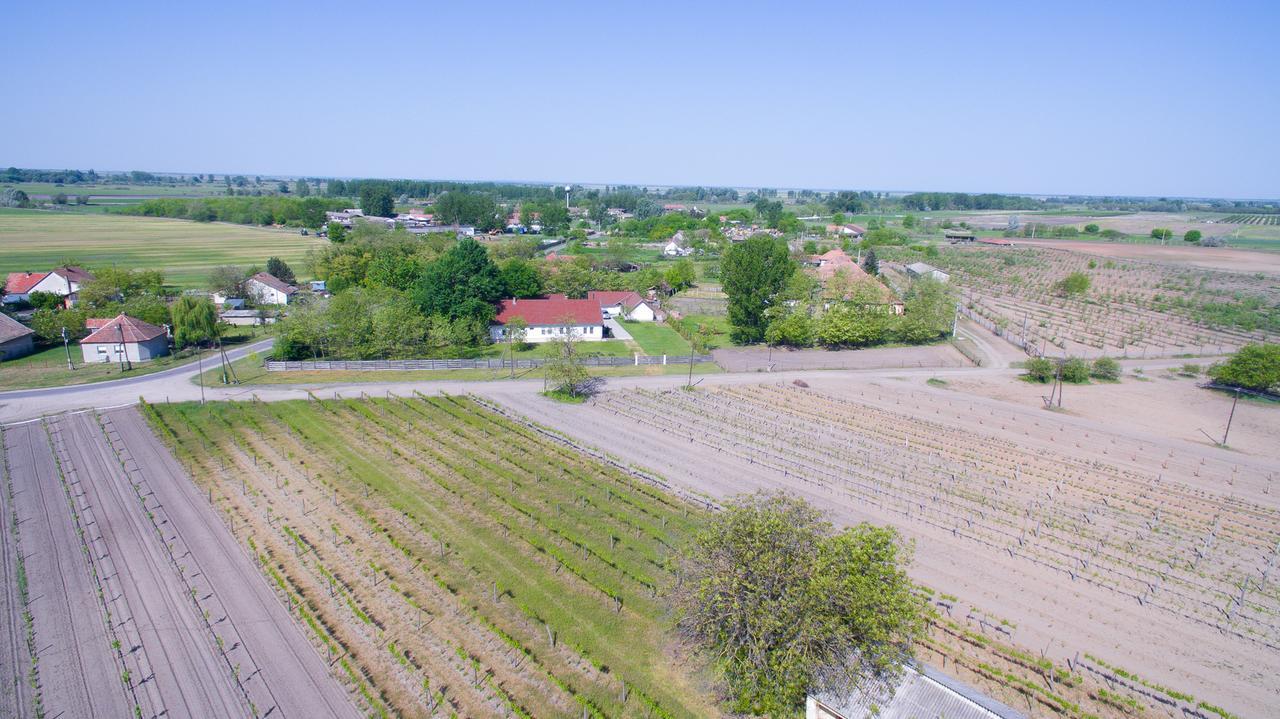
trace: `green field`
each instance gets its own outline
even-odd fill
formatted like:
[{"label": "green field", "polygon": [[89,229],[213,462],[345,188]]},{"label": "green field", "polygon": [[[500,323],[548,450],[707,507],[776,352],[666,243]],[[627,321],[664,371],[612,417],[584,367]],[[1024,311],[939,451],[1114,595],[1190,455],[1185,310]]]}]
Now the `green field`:
[{"label": "green field", "polygon": [[50,196],[61,193],[71,196],[86,194],[92,197],[148,197],[152,196],[175,197],[219,196],[225,194],[225,185],[220,183],[196,185],[177,184],[171,185],[140,185],[120,183],[88,183],[59,185],[51,183],[0,183],[0,191],[9,188],[21,190],[30,196]]},{"label": "green field", "polygon": [[111,215],[58,213],[35,210],[0,209],[0,272],[39,271],[72,260],[87,267],[110,265],[135,269],[157,269],[165,271],[166,283],[182,288],[201,288],[214,267],[227,264],[264,266],[268,257],[277,256],[289,263],[300,276],[306,274],[305,257],[308,249],[325,244],[325,240],[291,231],[179,220]]},{"label": "green field", "polygon": [[626,331],[631,334],[636,343],[644,350],[645,354],[656,356],[664,355],[675,356],[686,356],[691,354],[691,347],[688,341],[683,338],[670,327],[664,324],[656,322],[633,322],[625,321],[621,323]]},{"label": "green field", "polygon": [[460,397],[152,405],[143,409],[221,515],[242,530],[235,534],[314,640],[334,651],[333,669],[351,688],[365,716],[429,716],[437,698],[449,701],[446,714],[465,716],[711,717],[721,715],[698,665],[674,655],[667,607],[657,591],[672,579],[666,557],[700,526],[700,509]]}]

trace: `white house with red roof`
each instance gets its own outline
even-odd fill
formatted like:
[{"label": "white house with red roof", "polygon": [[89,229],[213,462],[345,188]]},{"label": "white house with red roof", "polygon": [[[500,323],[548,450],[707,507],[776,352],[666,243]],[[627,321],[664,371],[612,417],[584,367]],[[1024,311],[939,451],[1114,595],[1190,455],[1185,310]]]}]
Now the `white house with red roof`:
[{"label": "white house with red roof", "polygon": [[27,272],[11,273],[7,276],[3,301],[7,303],[28,302],[32,293],[48,293],[64,298],[64,305],[68,307],[74,306],[78,299],[78,293],[82,284],[93,279],[93,275],[81,267],[73,266],[56,267],[49,272],[37,273]]},{"label": "white house with red roof", "polygon": [[110,319],[91,319],[86,322],[86,327],[94,331],[80,341],[84,363],[118,362],[125,359],[131,362],[146,361],[169,354],[168,337],[166,329],[124,314]]},{"label": "white house with red roof", "polygon": [[265,272],[259,272],[247,279],[244,286],[246,294],[257,305],[286,305],[298,290],[296,286],[290,285],[275,277]]},{"label": "white house with red roof", "polygon": [[522,342],[541,343],[572,336],[577,341],[602,341],[604,337],[604,322],[600,301],[593,299],[569,299],[562,295],[551,295],[540,299],[514,299],[502,300],[499,311],[491,327],[491,337],[494,342],[503,342],[507,340],[507,324],[517,317],[524,321],[526,328]]},{"label": "white house with red roof", "polygon": [[587,292],[587,299],[598,301],[604,316],[610,319],[622,318],[630,321],[651,322],[658,320],[662,314],[656,303],[647,300],[634,291],[602,291],[595,290]]}]

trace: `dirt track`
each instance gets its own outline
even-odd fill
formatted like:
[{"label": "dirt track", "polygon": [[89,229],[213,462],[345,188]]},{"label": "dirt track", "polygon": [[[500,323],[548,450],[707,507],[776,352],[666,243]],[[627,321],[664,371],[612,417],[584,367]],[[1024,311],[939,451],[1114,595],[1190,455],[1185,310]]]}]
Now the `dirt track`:
[{"label": "dirt track", "polygon": [[[737,450],[715,451],[685,435],[677,436],[618,416],[600,406],[569,406],[530,396],[494,393],[494,397],[536,421],[603,448],[626,461],[653,469],[684,488],[719,498],[759,488],[785,488],[832,512],[836,522],[870,521],[895,525],[916,542],[915,578],[1016,624],[1012,640],[1018,645],[1062,659],[1089,652],[1169,686],[1179,688],[1248,716],[1268,716],[1280,698],[1280,653],[1257,644],[1221,634],[1211,627],[1139,603],[1088,583],[1075,582],[1059,572],[1005,555],[1002,551],[957,540],[948,532],[913,521],[762,466]],[[1108,436],[1149,443],[1193,462],[1199,457],[1228,468],[1235,460],[1230,453],[1073,417],[1064,417],[989,399],[973,398],[974,413],[959,426],[1032,446],[1055,447],[1053,431],[1102,432],[1078,451],[1103,461]],[[1263,477],[1280,468],[1280,462],[1273,456],[1265,460],[1240,460],[1255,479],[1227,491],[1219,474],[1204,480],[1178,476],[1205,491],[1238,493],[1244,500],[1276,506]],[[821,372],[806,380],[826,394],[851,396],[866,388],[894,396],[904,392],[893,379],[827,380]],[[1002,426],[975,426],[991,412],[1013,418]],[[911,389],[924,395],[957,396],[951,392],[924,387]]]},{"label": "dirt track", "polygon": [[[253,563],[239,548],[133,409],[100,415],[81,413],[6,428],[5,447],[19,520],[40,659],[39,688],[46,716],[131,716],[136,706],[143,716],[355,716],[354,707],[264,582]],[[5,686],[26,680],[25,668],[25,645],[10,627],[23,628],[11,602],[5,604]],[[15,716],[33,715],[31,696],[25,696]]]}]

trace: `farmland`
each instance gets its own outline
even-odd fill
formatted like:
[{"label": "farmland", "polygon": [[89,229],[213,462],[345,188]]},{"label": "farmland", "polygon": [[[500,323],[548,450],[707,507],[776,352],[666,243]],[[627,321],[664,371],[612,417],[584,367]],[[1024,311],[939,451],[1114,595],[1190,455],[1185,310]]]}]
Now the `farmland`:
[{"label": "farmland", "polygon": [[937,605],[947,619],[987,615],[986,635],[1081,665],[1084,653],[1138,673],[1175,692],[1253,715],[1274,704],[1280,689],[1268,679],[1280,668],[1280,591],[1272,581],[1280,542],[1280,514],[1275,499],[1276,464],[1176,442],[1114,432],[1040,412],[929,388],[911,389],[890,380],[806,379],[815,389],[742,383],[694,392],[632,389],[605,393],[587,408],[572,410],[501,397],[537,421],[593,443],[628,428],[632,441],[615,447],[623,459],[662,471],[673,484],[719,497],[760,487],[786,488],[833,512],[840,522],[870,521],[895,525],[916,541],[915,577],[940,592],[950,592],[979,609],[959,610],[953,598]]},{"label": "farmland", "polygon": [[152,406],[146,410],[159,434],[163,435],[284,601],[358,696],[365,711],[376,715],[549,716],[716,716],[713,699],[700,684],[700,673],[670,653],[657,587],[667,580],[665,556],[700,520],[698,508],[465,399],[444,397]]},{"label": "farmland", "polygon": [[237,550],[188,481],[174,481],[180,471],[134,410],[105,413],[80,413],[4,428],[5,572],[18,578],[6,598],[3,636],[6,683],[19,689],[5,700],[11,716],[250,716],[277,713],[319,716],[355,716],[354,707],[271,595],[245,555]]},{"label": "farmland", "polygon": [[112,264],[133,269],[158,269],[164,271],[168,283],[183,288],[202,287],[214,267],[230,264],[263,266],[269,257],[277,256],[303,272],[307,250],[325,242],[313,236],[304,237],[291,231],[153,218],[109,215],[54,213],[30,210],[0,210],[0,269],[7,271],[37,270],[54,266],[70,259],[89,267]]},{"label": "farmland", "polygon": [[[1039,248],[947,248],[929,262],[951,273],[953,282],[961,287],[961,301],[970,312],[1018,343],[1025,342],[1048,354],[1086,355],[1163,356],[1227,352],[1243,344],[1280,336],[1280,284],[1273,278],[1131,260],[1107,260],[1082,253]],[[1085,273],[1091,281],[1087,292],[1070,295],[1055,290],[1056,283],[1073,272]],[[885,259],[911,261],[912,253],[888,249],[883,252]]]}]

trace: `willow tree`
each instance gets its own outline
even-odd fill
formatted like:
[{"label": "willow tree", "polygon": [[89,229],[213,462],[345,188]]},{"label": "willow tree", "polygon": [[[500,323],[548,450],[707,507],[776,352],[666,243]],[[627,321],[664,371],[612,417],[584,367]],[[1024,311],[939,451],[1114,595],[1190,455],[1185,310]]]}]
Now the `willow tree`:
[{"label": "willow tree", "polygon": [[201,351],[201,343],[212,342],[219,354],[221,364],[223,384],[228,384],[235,371],[229,369],[227,358],[221,342],[221,328],[216,308],[210,299],[183,295],[171,308],[171,316],[175,347],[179,348],[195,344],[198,355]]}]

